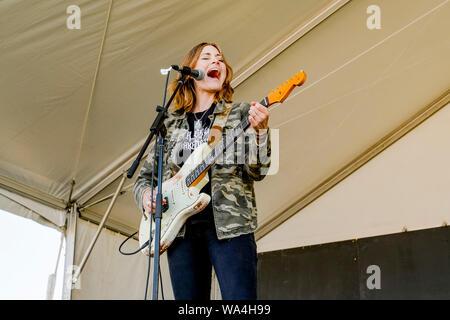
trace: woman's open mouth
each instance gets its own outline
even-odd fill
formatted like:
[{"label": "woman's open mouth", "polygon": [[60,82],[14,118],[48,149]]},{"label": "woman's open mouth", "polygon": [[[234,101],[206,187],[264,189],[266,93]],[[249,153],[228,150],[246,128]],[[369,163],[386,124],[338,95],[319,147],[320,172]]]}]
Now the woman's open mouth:
[{"label": "woman's open mouth", "polygon": [[210,79],[211,78],[218,80],[220,79],[220,74],[219,70],[215,69],[214,69],[207,71],[207,75]]}]

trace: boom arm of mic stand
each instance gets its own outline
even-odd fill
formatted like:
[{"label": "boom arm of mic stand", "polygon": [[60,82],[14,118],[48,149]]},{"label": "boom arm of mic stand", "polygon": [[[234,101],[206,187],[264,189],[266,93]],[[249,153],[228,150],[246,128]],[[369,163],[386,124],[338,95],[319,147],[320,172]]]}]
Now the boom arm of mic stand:
[{"label": "boom arm of mic stand", "polygon": [[163,108],[159,106],[157,108],[158,114],[150,128],[150,133],[145,142],[137,157],[128,171],[127,176],[128,180],[132,178],[147,148],[156,132],[161,132],[165,137],[165,130],[164,121],[168,116],[167,111],[174,97],[185,80],[187,75],[183,75],[178,81],[177,86],[170,98],[165,107]]}]

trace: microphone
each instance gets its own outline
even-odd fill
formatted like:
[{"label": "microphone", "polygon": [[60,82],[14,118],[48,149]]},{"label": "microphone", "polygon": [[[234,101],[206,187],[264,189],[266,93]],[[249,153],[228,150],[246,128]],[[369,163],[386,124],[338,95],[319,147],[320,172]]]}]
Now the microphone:
[{"label": "microphone", "polygon": [[176,65],[171,65],[172,69],[177,71],[181,73],[182,74],[190,76],[196,80],[199,81],[203,79],[205,75],[204,71],[200,69],[192,69],[188,67],[184,66],[180,68],[180,66]]}]

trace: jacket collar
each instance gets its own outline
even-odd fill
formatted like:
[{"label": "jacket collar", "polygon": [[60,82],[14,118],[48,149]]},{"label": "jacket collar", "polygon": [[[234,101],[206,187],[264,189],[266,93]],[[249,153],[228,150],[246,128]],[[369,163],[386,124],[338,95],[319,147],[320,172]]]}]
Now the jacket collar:
[{"label": "jacket collar", "polygon": [[[171,114],[174,118],[178,119],[182,119],[186,117],[186,114],[184,110],[180,109],[181,110],[176,110],[171,112]],[[222,100],[217,103],[213,112],[213,114],[218,114],[223,112],[224,110],[224,106],[225,102],[226,101]]]},{"label": "jacket collar", "polygon": [[225,102],[226,101],[222,100],[217,103],[215,108],[213,112],[214,114],[218,114],[223,112],[224,110],[224,106]]}]

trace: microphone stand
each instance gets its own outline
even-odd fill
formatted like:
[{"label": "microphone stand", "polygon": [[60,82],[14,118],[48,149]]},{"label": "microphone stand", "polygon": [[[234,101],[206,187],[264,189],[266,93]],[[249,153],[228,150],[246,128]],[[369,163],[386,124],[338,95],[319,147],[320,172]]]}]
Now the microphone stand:
[{"label": "microphone stand", "polygon": [[[131,179],[136,171],[143,156],[148,146],[156,134],[157,144],[155,142],[155,156],[158,147],[159,152],[158,165],[158,183],[155,216],[155,237],[153,291],[152,300],[158,300],[158,285],[160,249],[160,233],[162,214],[162,172],[163,164],[162,162],[166,131],[164,124],[164,120],[168,117],[168,109],[175,95],[184,83],[189,73],[184,69],[180,71],[181,76],[175,89],[167,104],[165,104],[168,81],[170,73],[168,73],[166,80],[163,103],[164,107],[158,106],[156,109],[158,114],[150,128],[150,133],[137,157],[128,171],[126,175],[124,173],[117,189],[114,194],[110,203],[99,225],[95,234],[84,255],[78,268],[73,271],[71,284],[76,284],[84,267],[101,232],[121,190],[126,178]],[[152,224],[150,222],[150,228],[148,245],[149,253],[149,271],[151,263]],[[147,289],[146,287],[145,298],[147,298]],[[152,194],[153,192],[153,178],[152,180]],[[151,209],[150,218],[153,212]]]},{"label": "microphone stand", "polygon": [[[153,281],[152,300],[158,300],[158,286],[160,251],[160,234],[162,214],[162,178],[164,143],[165,143],[166,129],[164,125],[164,121],[168,116],[168,109],[174,97],[181,86],[185,82],[187,75],[182,73],[177,85],[168,102],[164,107],[158,106],[156,109],[158,113],[150,129],[150,133],[141,150],[137,157],[128,171],[127,176],[130,180],[132,178],[145,152],[153,137],[156,135],[158,154],[158,170],[157,174],[158,178],[158,182],[156,200],[155,220],[154,253]],[[149,256],[151,256],[151,238],[152,230],[150,230],[150,238],[148,242]],[[166,91],[167,89],[167,82],[166,84]]]}]

